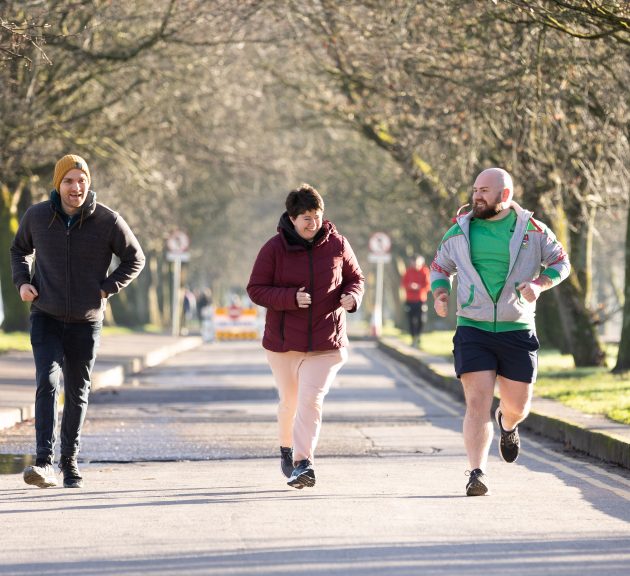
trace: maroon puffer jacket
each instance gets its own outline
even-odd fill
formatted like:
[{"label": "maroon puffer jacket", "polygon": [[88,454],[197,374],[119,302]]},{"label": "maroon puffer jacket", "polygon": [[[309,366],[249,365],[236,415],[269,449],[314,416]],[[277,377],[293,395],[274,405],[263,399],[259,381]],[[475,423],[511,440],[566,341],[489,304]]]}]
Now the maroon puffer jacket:
[{"label": "maroon puffer jacket", "polygon": [[[276,352],[297,351],[322,351],[340,348],[347,345],[345,310],[340,306],[340,298],[343,293],[352,294],[356,302],[353,312],[360,306],[364,289],[364,277],[350,244],[327,219],[311,245],[296,233],[286,212],[280,219],[278,234],[265,243],[257,256],[246,291],[253,302],[267,308],[263,345],[265,349]],[[310,308],[298,308],[295,294],[302,286],[311,294],[312,302]]]}]

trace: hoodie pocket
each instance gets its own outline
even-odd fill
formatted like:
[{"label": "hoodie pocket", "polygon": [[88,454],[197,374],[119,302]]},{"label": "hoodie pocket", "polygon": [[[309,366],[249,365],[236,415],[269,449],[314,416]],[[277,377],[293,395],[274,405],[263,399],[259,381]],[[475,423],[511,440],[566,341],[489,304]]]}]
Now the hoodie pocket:
[{"label": "hoodie pocket", "polygon": [[462,304],[461,308],[463,309],[471,305],[474,301],[475,289],[474,285],[471,284],[470,287],[469,294],[468,298],[466,302]]}]

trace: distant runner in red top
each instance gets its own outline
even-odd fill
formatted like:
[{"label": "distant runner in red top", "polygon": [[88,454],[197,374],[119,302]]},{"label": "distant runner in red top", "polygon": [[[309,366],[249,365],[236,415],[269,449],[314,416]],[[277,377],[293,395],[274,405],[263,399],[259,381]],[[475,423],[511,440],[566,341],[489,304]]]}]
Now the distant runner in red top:
[{"label": "distant runner in red top", "polygon": [[405,289],[405,309],[407,314],[409,326],[409,331],[412,337],[412,346],[418,346],[423,326],[423,313],[426,307],[427,296],[430,289],[430,269],[426,266],[424,257],[419,255],[413,258],[401,280],[401,287]]}]

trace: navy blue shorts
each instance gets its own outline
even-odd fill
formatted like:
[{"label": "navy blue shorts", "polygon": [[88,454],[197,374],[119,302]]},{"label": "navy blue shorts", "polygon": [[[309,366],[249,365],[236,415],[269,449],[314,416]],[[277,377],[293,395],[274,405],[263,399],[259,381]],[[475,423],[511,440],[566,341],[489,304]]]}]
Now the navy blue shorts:
[{"label": "navy blue shorts", "polygon": [[459,379],[463,373],[491,370],[504,377],[515,381],[531,383],[535,382],[537,374],[537,352],[539,348],[539,343],[536,334],[533,330],[519,330],[494,333],[467,326],[458,326],[453,339],[454,348],[453,352],[456,374]]}]

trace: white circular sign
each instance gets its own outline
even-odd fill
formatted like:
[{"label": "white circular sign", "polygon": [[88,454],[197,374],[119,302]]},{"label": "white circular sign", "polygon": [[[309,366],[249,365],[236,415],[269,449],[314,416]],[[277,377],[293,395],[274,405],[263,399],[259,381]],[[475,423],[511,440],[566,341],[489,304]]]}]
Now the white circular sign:
[{"label": "white circular sign", "polygon": [[381,232],[377,232],[372,234],[369,240],[369,248],[372,253],[378,255],[383,255],[388,254],[391,248],[391,242],[390,237],[385,233]]},{"label": "white circular sign", "polygon": [[188,235],[184,232],[180,230],[172,232],[167,241],[167,246],[169,251],[175,253],[182,253],[187,252],[190,244]]}]

